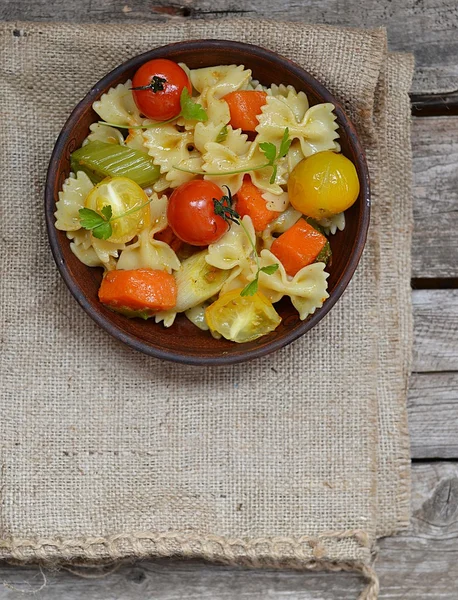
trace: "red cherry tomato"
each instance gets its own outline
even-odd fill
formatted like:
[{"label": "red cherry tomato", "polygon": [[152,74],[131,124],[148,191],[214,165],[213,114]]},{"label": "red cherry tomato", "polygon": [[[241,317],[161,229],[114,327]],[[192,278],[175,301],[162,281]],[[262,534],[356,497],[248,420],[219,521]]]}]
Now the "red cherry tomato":
[{"label": "red cherry tomato", "polygon": [[169,225],[177,237],[190,245],[203,246],[216,242],[228,229],[228,224],[222,217],[215,214],[213,199],[221,200],[224,195],[223,190],[214,183],[204,180],[193,180],[183,184],[174,190],[169,200],[167,215]]},{"label": "red cherry tomato", "polygon": [[[155,59],[145,63],[138,69],[133,78],[132,84],[134,100],[141,113],[147,117],[159,121],[163,121],[177,117],[181,110],[180,99],[182,91],[186,87],[191,95],[192,87],[186,72],[175,62],[165,59]],[[148,89],[134,89],[144,87]]]}]

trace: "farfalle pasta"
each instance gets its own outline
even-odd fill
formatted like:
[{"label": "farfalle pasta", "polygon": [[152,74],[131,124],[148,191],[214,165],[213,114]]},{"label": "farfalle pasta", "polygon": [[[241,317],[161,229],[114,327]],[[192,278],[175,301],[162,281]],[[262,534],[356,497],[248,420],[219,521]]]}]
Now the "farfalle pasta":
[{"label": "farfalle pasta", "polygon": [[133,78],[103,94],[92,106],[101,119],[91,125],[82,147],[71,155],[72,174],[65,181],[56,206],[56,228],[66,232],[73,252],[86,266],[103,268],[104,274],[98,297],[109,308],[132,318],[153,318],[160,326],[171,327],[178,314],[183,314],[200,329],[241,344],[265,335],[277,327],[281,319],[273,305],[287,296],[303,320],[320,308],[327,299],[327,268],[331,263],[331,247],[327,237],[345,228],[345,210],[355,201],[360,187],[351,162],[340,154],[338,129],[332,103],[310,105],[306,93],[289,85],[258,82],[244,65],[223,65],[195,69],[163,59],[156,59],[142,65]]}]

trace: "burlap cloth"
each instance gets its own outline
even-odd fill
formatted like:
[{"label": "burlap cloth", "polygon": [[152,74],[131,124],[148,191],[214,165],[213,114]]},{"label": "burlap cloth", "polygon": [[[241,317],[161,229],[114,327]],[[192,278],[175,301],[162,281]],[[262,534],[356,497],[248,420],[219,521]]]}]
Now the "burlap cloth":
[{"label": "burlap cloth", "polygon": [[[215,20],[163,25],[88,25],[9,23],[1,24],[0,146],[2,175],[1,196],[1,465],[0,558],[55,563],[153,556],[201,557],[243,565],[361,570],[370,581],[362,597],[377,598],[378,583],[370,565],[375,539],[406,527],[409,516],[409,453],[405,402],[412,341],[410,294],[411,178],[408,92],[413,68],[411,56],[387,53],[384,29],[364,31],[254,20]],[[292,59],[311,72],[342,101],[363,137],[372,178],[372,225],[363,258],[349,288],[330,314],[307,335],[282,351],[254,362],[223,368],[197,368],[166,363],[135,353],[98,328],[74,301],[57,272],[48,246],[43,213],[43,186],[52,146],[70,111],[100,77],[129,57],[168,42],[198,38],[223,38],[257,43]]]}]

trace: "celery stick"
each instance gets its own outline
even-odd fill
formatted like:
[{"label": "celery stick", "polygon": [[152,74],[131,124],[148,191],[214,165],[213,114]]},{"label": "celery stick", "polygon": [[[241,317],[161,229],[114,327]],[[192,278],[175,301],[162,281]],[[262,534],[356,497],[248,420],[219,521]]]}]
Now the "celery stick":
[{"label": "celery stick", "polygon": [[160,168],[153,163],[153,159],[146,153],[125,146],[99,141],[92,141],[71,154],[71,167],[74,172],[83,171],[89,176],[93,183],[97,183],[106,177],[126,177],[132,180],[142,187],[148,187],[156,182],[160,174]]}]

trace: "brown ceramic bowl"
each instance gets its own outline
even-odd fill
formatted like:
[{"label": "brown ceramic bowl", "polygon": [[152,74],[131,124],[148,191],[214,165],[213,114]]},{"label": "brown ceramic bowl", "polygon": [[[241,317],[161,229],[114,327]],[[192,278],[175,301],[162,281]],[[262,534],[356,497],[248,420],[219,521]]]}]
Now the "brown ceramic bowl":
[{"label": "brown ceramic bowl", "polygon": [[[268,50],[243,43],[214,40],[196,40],[168,45],[137,56],[119,66],[97,83],[76,107],[65,124],[54,148],[47,176],[45,199],[47,228],[52,251],[59,270],[74,297],[95,322],[118,339],[135,349],[155,357],[185,363],[203,365],[221,365],[241,362],[268,354],[294,341],[315,326],[331,309],[344,291],[354,273],[364,247],[369,222],[370,200],[369,177],[363,149],[354,128],[340,105],[327,89],[296,64]],[[138,67],[148,60],[163,57],[179,62],[184,62],[191,68],[229,64],[243,64],[252,70],[254,78],[265,84],[290,84],[306,93],[311,104],[329,102],[335,104],[342,151],[356,166],[361,186],[359,199],[346,213],[346,228],[330,238],[333,256],[328,283],[329,297],[322,307],[304,321],[300,320],[289,300],[283,299],[276,307],[283,320],[274,332],[253,342],[241,344],[215,339],[207,332],[200,331],[182,315],[178,315],[174,325],[167,329],[151,320],[129,319],[105,308],[98,300],[97,294],[102,276],[102,269],[85,267],[72,253],[65,233],[55,229],[55,205],[63,183],[70,171],[70,153],[79,147],[89,132],[89,125],[99,119],[92,107],[93,102],[110,88],[132,77]]]}]

